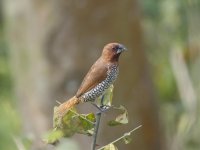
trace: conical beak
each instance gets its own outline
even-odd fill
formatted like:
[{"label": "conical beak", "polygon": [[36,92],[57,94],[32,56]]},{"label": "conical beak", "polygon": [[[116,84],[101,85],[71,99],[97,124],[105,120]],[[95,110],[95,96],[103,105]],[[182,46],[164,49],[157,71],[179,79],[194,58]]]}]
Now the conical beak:
[{"label": "conical beak", "polygon": [[127,51],[127,49],[124,45],[120,44],[118,50],[117,49],[117,54],[123,52],[123,51]]}]

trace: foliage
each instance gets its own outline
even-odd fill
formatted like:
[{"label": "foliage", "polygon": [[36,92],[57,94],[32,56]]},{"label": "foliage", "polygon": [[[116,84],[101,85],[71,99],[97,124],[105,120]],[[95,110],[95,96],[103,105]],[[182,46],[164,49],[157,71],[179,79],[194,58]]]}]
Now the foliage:
[{"label": "foliage", "polygon": [[9,101],[1,101],[0,104],[0,120],[1,118],[0,125],[0,140],[1,138],[0,145],[0,149],[4,149],[11,150],[16,149],[16,146],[14,142],[13,137],[14,136],[17,134],[19,134],[20,124],[20,120],[17,112],[14,108]]},{"label": "foliage", "polygon": [[117,116],[115,120],[112,120],[108,122],[108,125],[113,126],[119,125],[122,124],[127,124],[128,122],[128,112],[125,107],[121,105],[120,107],[115,107],[113,108],[117,109],[121,111],[121,114]]},{"label": "foliage", "polygon": [[118,148],[113,144],[110,144],[106,146],[101,150],[118,150]]},{"label": "foliage", "polygon": [[0,121],[0,148],[1,149],[11,150],[16,149],[16,146],[13,139],[14,136],[19,135],[19,132],[21,127],[21,123],[20,119],[19,114],[15,106],[16,105],[14,101],[11,99],[13,99],[12,94],[12,84],[9,66],[8,61],[8,51],[5,40],[4,39],[2,36],[2,31],[0,28]]},{"label": "foliage", "polygon": [[[200,9],[200,1],[174,1],[172,0],[164,1],[155,0],[150,2],[142,1],[143,10],[145,18],[141,19],[145,22],[144,27],[145,39],[147,47],[147,55],[152,66],[153,70],[153,81],[156,87],[159,103],[161,108],[162,120],[166,126],[165,129],[169,140],[168,143],[173,143],[180,149],[193,149],[197,150],[200,146],[199,137],[195,136],[199,133],[199,114],[198,110],[199,106],[198,102],[196,104],[192,104],[192,96],[196,97],[195,101],[199,101],[199,84],[200,86],[199,77],[199,53],[196,52],[197,48],[199,50],[199,35],[198,29]],[[193,105],[193,111],[196,113],[190,114],[184,104],[184,99],[186,96],[181,95],[190,93],[187,82],[183,81],[182,88],[186,88],[182,94],[180,91],[180,86],[177,79],[181,78],[184,74],[179,70],[180,76],[176,78],[175,70],[173,70],[172,66],[171,58],[175,50],[181,53],[188,77],[195,92],[193,94],[188,100],[191,103],[188,105]],[[180,66],[176,69],[180,69]]]},{"label": "foliage", "polygon": [[[54,144],[58,142],[61,138],[66,137],[70,137],[74,135],[75,133],[82,134],[89,136],[93,136],[92,135],[96,138],[96,136],[94,136],[98,132],[97,130],[94,134],[94,129],[97,125],[98,122],[96,121],[97,117],[94,113],[84,114],[79,114],[75,108],[71,108],[64,116],[65,117],[61,118],[55,113],[57,108],[56,106],[54,109],[54,128],[49,134],[48,133],[44,139],[45,142],[49,144]],[[112,108],[116,109],[120,111],[120,113],[115,119],[108,122],[108,125],[113,126],[125,124],[129,123],[128,122],[128,113],[125,107],[123,106],[119,106],[121,107],[114,107]],[[97,101],[97,108],[98,106],[100,110],[102,105],[103,106],[109,107],[109,108],[103,109],[100,112],[109,109],[112,105],[113,87],[112,85],[106,92],[103,97],[100,97]],[[113,142],[102,148],[102,149],[107,150],[117,150],[116,145],[115,147],[114,143],[120,140],[124,140],[125,144],[129,144],[131,140],[130,135],[133,130],[128,133],[124,134],[124,135]]]}]

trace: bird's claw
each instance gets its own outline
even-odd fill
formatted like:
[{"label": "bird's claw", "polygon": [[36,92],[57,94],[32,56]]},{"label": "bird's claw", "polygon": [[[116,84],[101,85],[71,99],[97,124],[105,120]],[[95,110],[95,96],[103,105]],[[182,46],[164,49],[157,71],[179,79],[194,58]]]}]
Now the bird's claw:
[{"label": "bird's claw", "polygon": [[100,112],[104,112],[110,109],[112,106],[107,105],[103,105],[99,106],[97,104],[93,103],[91,104],[96,107]]}]

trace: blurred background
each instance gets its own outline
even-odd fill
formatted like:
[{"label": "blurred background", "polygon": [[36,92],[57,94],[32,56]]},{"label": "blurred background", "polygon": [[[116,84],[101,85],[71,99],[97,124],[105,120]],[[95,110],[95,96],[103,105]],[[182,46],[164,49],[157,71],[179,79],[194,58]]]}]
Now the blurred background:
[{"label": "blurred background", "polygon": [[[200,72],[200,0],[194,0],[139,0],[109,0],[98,1],[87,0],[0,0],[0,150],[32,150],[56,149],[52,146],[46,146],[41,140],[44,134],[52,128],[53,107],[57,105],[56,100],[62,102],[74,95],[85,74],[93,63],[99,56],[104,45],[110,42],[120,42],[128,48],[128,52],[122,55],[120,61],[120,75],[115,84],[114,97],[114,105],[123,105],[128,109],[130,121],[128,125],[113,128],[107,127],[102,120],[98,141],[98,145],[104,145],[119,137],[128,131],[141,124],[144,126],[133,133],[131,143],[126,145],[121,142],[116,144],[119,149],[132,150],[200,150],[200,120],[199,116],[200,84],[199,76]],[[91,138],[76,134],[73,138],[77,146],[84,150],[90,149]],[[80,109],[87,110],[87,105]]]}]

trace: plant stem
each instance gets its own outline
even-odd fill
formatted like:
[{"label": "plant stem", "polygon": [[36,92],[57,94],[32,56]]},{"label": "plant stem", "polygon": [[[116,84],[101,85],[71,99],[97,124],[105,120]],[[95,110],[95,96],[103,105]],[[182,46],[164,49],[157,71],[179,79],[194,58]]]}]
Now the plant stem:
[{"label": "plant stem", "polygon": [[100,124],[101,114],[103,112],[97,112],[96,115],[96,121],[95,125],[94,136],[92,146],[92,150],[95,150],[96,146],[96,142],[98,133],[99,125]]},{"label": "plant stem", "polygon": [[143,126],[141,125],[139,125],[139,126],[124,134],[124,135],[110,143],[98,149],[98,150],[102,150],[104,148],[108,145],[115,143],[122,139],[128,135],[129,135],[133,132],[140,128],[141,127]]}]

